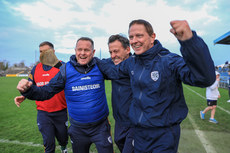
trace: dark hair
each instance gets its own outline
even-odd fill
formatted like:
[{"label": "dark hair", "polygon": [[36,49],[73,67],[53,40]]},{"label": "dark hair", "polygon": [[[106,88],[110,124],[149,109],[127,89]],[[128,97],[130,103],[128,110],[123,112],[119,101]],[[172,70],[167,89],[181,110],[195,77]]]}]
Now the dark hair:
[{"label": "dark hair", "polygon": [[92,49],[94,49],[94,43],[92,39],[88,37],[82,37],[78,39],[76,43],[77,45],[78,41],[82,40],[89,41],[90,41],[92,45]]},{"label": "dark hair", "polygon": [[47,41],[43,41],[45,42],[40,43],[39,47],[46,45],[50,46],[53,50],[54,49],[54,45],[51,43]]},{"label": "dark hair", "polygon": [[144,25],[145,28],[147,33],[148,33],[149,37],[150,36],[154,33],[154,31],[151,24],[147,21],[142,19],[137,19],[139,20],[134,20],[130,22],[129,26],[129,30],[131,26],[135,24],[140,24]]},{"label": "dark hair", "polygon": [[112,35],[110,36],[108,41],[108,45],[113,42],[117,40],[120,42],[121,42],[122,45],[124,49],[128,49],[126,48],[130,46],[129,41],[127,38],[119,34],[115,34],[117,35]]}]

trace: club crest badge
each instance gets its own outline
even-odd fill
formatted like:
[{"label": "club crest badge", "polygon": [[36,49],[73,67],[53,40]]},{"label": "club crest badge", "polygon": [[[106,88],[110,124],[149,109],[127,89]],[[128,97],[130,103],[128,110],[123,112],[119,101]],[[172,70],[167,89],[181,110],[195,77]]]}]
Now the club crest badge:
[{"label": "club crest badge", "polygon": [[151,78],[153,81],[157,81],[159,78],[159,72],[158,71],[155,71],[151,72]]}]

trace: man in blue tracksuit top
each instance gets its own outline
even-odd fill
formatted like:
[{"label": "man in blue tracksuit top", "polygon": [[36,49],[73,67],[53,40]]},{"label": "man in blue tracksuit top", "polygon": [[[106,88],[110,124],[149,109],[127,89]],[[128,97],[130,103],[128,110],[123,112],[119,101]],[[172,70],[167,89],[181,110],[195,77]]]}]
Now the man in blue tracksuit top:
[{"label": "man in blue tracksuit top", "polygon": [[74,153],[89,153],[89,149],[92,143],[95,143],[98,153],[113,153],[113,147],[111,135],[110,130],[110,125],[107,118],[109,111],[105,94],[104,79],[103,75],[98,68],[95,60],[93,57],[95,52],[94,48],[94,44],[92,39],[85,37],[83,37],[77,40],[75,51],[76,55],[70,56],[70,61],[60,68],[60,72],[52,79],[50,80],[49,84],[45,86],[39,87],[32,85],[28,80],[22,79],[19,83],[17,87],[22,94],[29,99],[34,100],[43,100],[51,98],[54,94],[59,92],[64,89],[67,105],[68,112],[71,125],[68,130],[68,135],[69,133],[71,139],[72,147]]},{"label": "man in blue tracksuit top", "polygon": [[133,94],[133,100],[130,107],[129,116],[135,127],[134,133],[134,153],[176,153],[178,148],[180,133],[180,123],[187,117],[188,109],[184,99],[182,83],[202,87],[210,86],[215,80],[215,68],[207,46],[201,38],[197,36],[195,32],[192,32],[187,22],[178,20],[169,22],[172,27],[171,31],[179,41],[181,45],[181,51],[183,58],[176,54],[170,52],[165,48],[161,44],[158,40],[155,40],[155,34],[151,25],[149,22],[140,19],[132,21],[129,25],[129,36],[130,44],[135,52],[134,56],[127,59],[114,68],[114,66],[103,60],[102,61],[98,60],[98,65],[102,72],[106,74],[111,79],[118,79],[122,77],[128,76],[130,77],[131,87]]},{"label": "man in blue tracksuit top", "polygon": [[[112,80],[112,100],[113,116],[115,120],[114,140],[119,149],[121,153],[132,153],[134,152],[133,143],[133,135],[134,135],[130,120],[128,114],[132,99],[132,91],[131,89],[129,77],[128,77],[116,80]],[[121,35],[117,34],[118,35],[112,35],[109,37],[108,44],[110,54],[111,58],[107,59],[111,64],[115,64],[116,65],[125,60],[130,56],[131,56],[130,49],[129,40],[125,37]]]}]

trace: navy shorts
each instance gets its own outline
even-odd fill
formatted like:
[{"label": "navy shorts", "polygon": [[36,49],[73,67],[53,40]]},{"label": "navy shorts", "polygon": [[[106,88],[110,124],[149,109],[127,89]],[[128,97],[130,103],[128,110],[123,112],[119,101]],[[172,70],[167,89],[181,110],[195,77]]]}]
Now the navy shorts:
[{"label": "navy shorts", "polygon": [[45,148],[45,152],[48,153],[54,153],[55,151],[55,136],[58,141],[59,145],[64,146],[66,146],[68,142],[68,123],[67,110],[65,109],[60,111],[54,112],[47,112],[39,110],[38,109],[37,116],[37,124],[40,132],[41,132],[43,139],[43,144]]},{"label": "navy shorts", "polygon": [[207,99],[207,106],[210,106],[217,105],[217,100],[211,100]]},{"label": "navy shorts", "polygon": [[74,153],[89,153],[89,149],[92,143],[94,143],[96,146],[98,153],[113,153],[113,146],[110,128],[110,123],[109,125],[108,119],[106,119],[99,123],[95,125],[85,127],[79,126],[74,125],[73,120],[74,119],[70,118],[70,122],[71,124],[68,130],[69,135],[71,140],[72,145],[72,149]]}]

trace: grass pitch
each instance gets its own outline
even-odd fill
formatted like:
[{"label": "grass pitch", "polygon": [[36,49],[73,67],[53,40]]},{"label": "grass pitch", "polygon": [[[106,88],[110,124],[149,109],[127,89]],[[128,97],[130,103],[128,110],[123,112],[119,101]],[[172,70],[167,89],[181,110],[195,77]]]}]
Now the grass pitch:
[{"label": "grass pitch", "polygon": [[[181,136],[178,153],[229,153],[230,151],[230,147],[229,143],[230,137],[230,103],[227,103],[228,98],[228,91],[224,89],[220,89],[221,97],[218,101],[218,106],[215,117],[219,124],[215,124],[208,122],[210,116],[210,112],[206,113],[206,120],[201,120],[198,112],[206,107],[205,92],[205,88],[198,88],[185,85],[184,88],[184,92],[187,104],[189,108],[189,116],[181,123]],[[0,79],[0,144],[1,152],[6,153],[12,153],[16,152],[21,153],[38,153],[45,152],[42,143],[42,137],[38,129],[36,121],[36,114],[37,116],[36,106],[34,101],[27,100],[22,103],[19,109],[14,103],[14,97],[20,95],[16,88],[18,81],[23,78],[9,77],[10,78],[2,77]],[[106,92],[108,103],[110,110],[109,121],[110,119],[113,135],[114,125],[114,120],[112,116],[111,103],[111,85],[110,81],[106,81]],[[96,153],[95,145],[91,145],[90,151]],[[119,153],[119,151],[114,143],[114,152]],[[68,147],[71,153],[71,145],[69,141]],[[58,145],[56,148],[56,152],[60,152]]]}]

